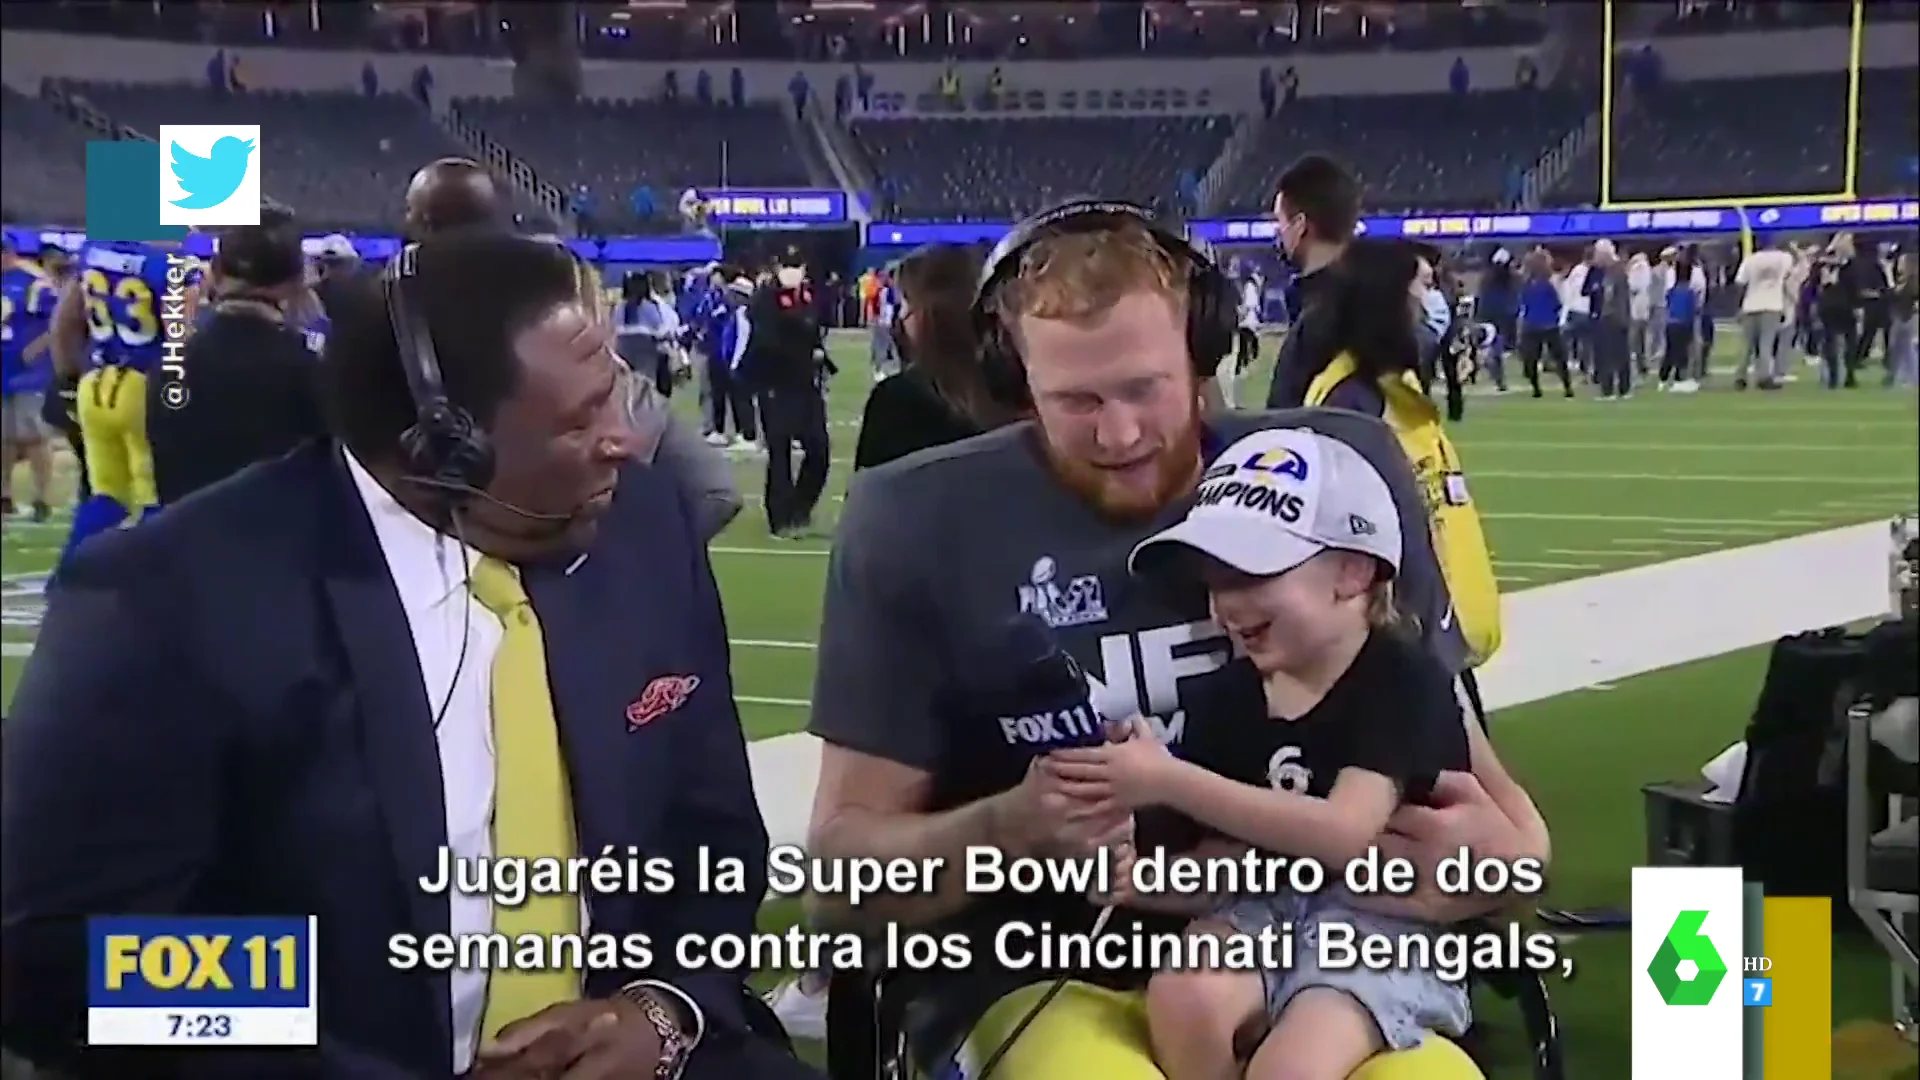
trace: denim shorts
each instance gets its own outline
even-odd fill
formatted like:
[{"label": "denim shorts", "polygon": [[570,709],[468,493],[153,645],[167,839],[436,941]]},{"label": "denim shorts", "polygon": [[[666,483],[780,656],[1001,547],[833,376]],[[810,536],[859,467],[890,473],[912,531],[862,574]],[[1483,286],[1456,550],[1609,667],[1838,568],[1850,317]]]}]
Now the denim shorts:
[{"label": "denim shorts", "polygon": [[1214,914],[1237,933],[1252,934],[1290,922],[1293,926],[1293,967],[1261,971],[1267,1024],[1274,1024],[1293,996],[1310,987],[1327,987],[1350,995],[1370,1013],[1390,1051],[1417,1048],[1429,1031],[1455,1038],[1464,1033],[1472,1018],[1466,984],[1446,981],[1428,970],[1375,970],[1357,966],[1342,970],[1323,970],[1318,963],[1319,926],[1328,923],[1350,924],[1359,935],[1380,934],[1394,937],[1435,933],[1432,925],[1360,911],[1335,894],[1309,896],[1284,893],[1235,898]]}]

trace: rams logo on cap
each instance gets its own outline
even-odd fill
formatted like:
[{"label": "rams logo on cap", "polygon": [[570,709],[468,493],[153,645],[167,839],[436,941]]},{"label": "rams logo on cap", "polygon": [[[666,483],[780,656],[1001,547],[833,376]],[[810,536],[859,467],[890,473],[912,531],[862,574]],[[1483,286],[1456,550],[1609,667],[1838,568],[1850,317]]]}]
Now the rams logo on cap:
[{"label": "rams logo on cap", "polygon": [[1235,467],[1240,470],[1266,473],[1279,476],[1289,477],[1299,482],[1305,482],[1309,475],[1308,462],[1297,452],[1287,448],[1275,451],[1260,451],[1253,453]]}]

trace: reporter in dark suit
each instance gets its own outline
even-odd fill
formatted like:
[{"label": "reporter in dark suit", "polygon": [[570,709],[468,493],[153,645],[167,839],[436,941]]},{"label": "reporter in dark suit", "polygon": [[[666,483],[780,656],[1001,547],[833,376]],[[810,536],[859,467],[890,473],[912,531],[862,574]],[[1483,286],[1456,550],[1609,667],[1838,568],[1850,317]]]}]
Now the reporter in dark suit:
[{"label": "reporter in dark suit", "polygon": [[[673,944],[687,935],[748,934],[763,891],[766,847],[730,681],[720,596],[686,499],[662,473],[631,462],[622,373],[604,325],[582,309],[570,256],[555,246],[497,234],[427,240],[402,285],[375,279],[342,289],[322,366],[335,438],[250,469],[86,549],[56,588],[7,725],[0,816],[0,1037],[38,1063],[91,1076],[354,1079],[530,1076],[800,1078],[816,1074],[747,1031],[744,971],[679,969]],[[81,921],[100,913],[318,915],[319,1050],[98,1056],[82,1047],[88,965]],[[672,889],[539,897],[514,907],[481,896],[428,892],[444,848],[462,860],[616,855],[673,860]],[[400,970],[389,959],[395,937],[491,933],[516,938],[648,934],[652,957],[621,956],[622,968],[550,973]],[[397,287],[444,372],[445,397],[484,433],[494,464],[462,466],[453,439],[411,455],[404,432],[420,418],[383,293]],[[745,866],[740,893],[695,894],[695,848]]]},{"label": "reporter in dark suit", "polygon": [[156,487],[162,505],[170,505],[251,465],[286,453],[302,443],[325,435],[318,393],[318,364],[301,333],[287,325],[288,308],[308,301],[300,230],[290,214],[263,208],[260,224],[224,231],[211,268],[216,287],[204,305],[208,317],[185,344],[180,381],[153,380],[149,385],[148,432],[154,460]]}]

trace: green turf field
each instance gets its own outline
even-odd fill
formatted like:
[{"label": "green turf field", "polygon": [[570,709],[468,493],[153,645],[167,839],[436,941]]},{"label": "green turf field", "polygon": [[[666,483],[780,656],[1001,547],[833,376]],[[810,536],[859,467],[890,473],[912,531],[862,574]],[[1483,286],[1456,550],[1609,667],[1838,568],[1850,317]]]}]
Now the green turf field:
[{"label": "green turf field", "polygon": [[[1699,395],[1668,396],[1645,392],[1626,402],[1474,396],[1465,422],[1452,428],[1488,526],[1503,585],[1513,590],[1913,511],[1920,494],[1920,430],[1911,391],[1823,391],[1802,368],[1802,380],[1777,394],[1733,393],[1725,377]],[[1561,905],[1625,904],[1629,866],[1644,857],[1639,787],[1643,782],[1692,775],[1707,758],[1739,737],[1758,687],[1765,656],[1757,649],[1505,711],[1495,719],[1495,742],[1545,810],[1556,836],[1551,901]],[[827,544],[771,540],[755,500],[716,544],[713,558],[725,596],[743,718],[755,739],[796,730],[804,722]],[[1579,969],[1571,982],[1553,986],[1574,1079],[1626,1077],[1628,1065],[1626,938],[1605,934],[1569,945]],[[14,522],[7,524],[0,638],[6,649],[0,700],[11,695],[40,602],[33,576],[49,566],[65,526]],[[1887,1016],[1887,966],[1869,944],[1844,939],[1835,946],[1836,1023]],[[836,464],[819,525],[834,521],[866,383],[864,339],[849,337],[835,343],[842,370],[831,401]],[[1495,1080],[1521,1080],[1526,1070],[1509,1037]],[[760,459],[742,456],[737,466],[744,491],[759,492]],[[1498,1004],[1482,1002],[1483,1012],[1511,1037],[1519,1021]],[[1263,370],[1246,378],[1243,398],[1260,397],[1268,380]],[[793,918],[790,906],[769,908],[770,923]],[[1840,1074],[1876,1078],[1915,1073],[1874,1070]]]}]

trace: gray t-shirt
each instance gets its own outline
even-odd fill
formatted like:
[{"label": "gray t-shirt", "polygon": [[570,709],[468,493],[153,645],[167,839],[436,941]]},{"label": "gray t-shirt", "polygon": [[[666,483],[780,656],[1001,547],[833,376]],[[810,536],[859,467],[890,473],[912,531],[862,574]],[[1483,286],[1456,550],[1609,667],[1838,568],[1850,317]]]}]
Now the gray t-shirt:
[{"label": "gray t-shirt", "polygon": [[[1128,526],[1105,519],[1059,483],[1042,457],[1033,425],[1022,423],[919,453],[855,475],[829,563],[810,730],[830,742],[930,772],[935,776],[935,809],[960,804],[1017,784],[1031,756],[1047,748],[1029,729],[1001,723],[1013,672],[1003,671],[1008,622],[1022,610],[1040,615],[1093,681],[1093,706],[1115,720],[1138,712],[1156,719],[1165,737],[1176,742],[1185,724],[1180,691],[1187,680],[1219,669],[1231,656],[1229,640],[1208,616],[1205,594],[1176,595],[1130,578],[1125,561],[1136,542],[1185,513],[1185,504],[1170,507],[1157,520]],[[1397,597],[1451,671],[1464,669],[1466,651],[1451,613],[1413,473],[1390,429],[1378,419],[1338,408],[1218,415],[1208,425],[1209,456],[1255,429],[1302,426],[1348,442],[1374,462],[1397,495],[1406,535]]]}]

